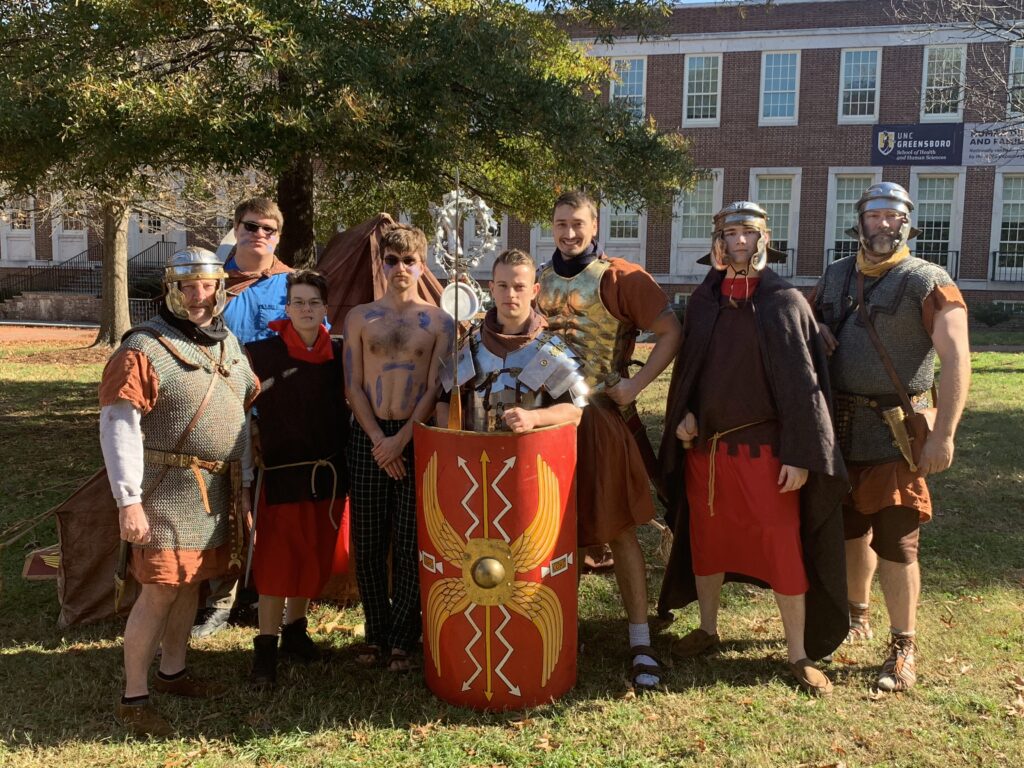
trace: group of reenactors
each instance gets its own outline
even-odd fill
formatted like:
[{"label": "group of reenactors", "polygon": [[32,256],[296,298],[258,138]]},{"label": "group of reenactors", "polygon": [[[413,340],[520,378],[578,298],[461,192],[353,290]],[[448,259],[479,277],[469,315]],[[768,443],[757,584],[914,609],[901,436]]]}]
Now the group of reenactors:
[{"label": "group of reenactors", "polygon": [[[452,410],[462,411],[462,429],[517,433],[565,423],[577,424],[577,546],[609,545],[628,625],[630,682],[638,692],[662,688],[665,671],[651,640],[645,563],[636,528],[656,518],[651,481],[663,499],[674,538],[658,605],[661,616],[697,600],[700,624],[673,643],[672,654],[690,658],[717,648],[719,597],[723,581],[738,579],[772,589],[782,618],[790,674],[809,695],[828,695],[833,686],[819,665],[842,643],[872,639],[868,596],[876,567],[890,620],[889,646],[876,683],[881,691],[905,691],[915,684],[918,526],[932,514],[925,476],[948,468],[969,381],[966,304],[945,270],[910,254],[912,200],[902,187],[886,182],[869,186],[857,204],[858,253],[830,264],[809,299],[770,268],[786,255],[772,248],[767,214],[752,201],[733,202],[714,215],[707,277],[689,298],[682,325],[659,284],[639,266],[602,252],[595,199],[581,191],[562,193],[553,206],[554,255],[539,268],[527,252],[511,249],[495,258],[490,286],[493,308],[467,330],[422,296],[418,282],[427,269],[427,239],[415,226],[395,225],[380,240],[385,295],[348,313],[339,343],[326,325],[328,285],[315,271],[292,271],[273,256],[284,221],[275,203],[260,197],[240,204],[234,215],[235,250],[226,263],[198,247],[176,252],[165,269],[166,299],[157,316],[130,331],[105,368],[101,385],[101,444],[139,592],[124,634],[125,689],[115,708],[117,719],[138,734],[167,734],[174,729],[150,703],[148,670],[160,649],[154,690],[198,699],[222,694],[226,687],[190,674],[184,661],[189,638],[223,624],[246,553],[245,531],[256,524],[251,573],[259,598],[251,682],[267,689],[275,684],[279,653],[309,661],[321,654],[308,632],[306,610],[332,573],[347,566],[344,531],[350,527],[356,580],[365,613],[365,641],[355,649],[355,662],[400,673],[413,669],[421,635],[413,433],[418,422],[447,427]],[[674,361],[663,435],[656,458],[635,410],[637,397]],[[654,338],[647,359],[629,371],[639,333]],[[193,629],[201,583],[211,584],[211,600]],[[936,353],[943,369],[936,393],[934,370]]]}]

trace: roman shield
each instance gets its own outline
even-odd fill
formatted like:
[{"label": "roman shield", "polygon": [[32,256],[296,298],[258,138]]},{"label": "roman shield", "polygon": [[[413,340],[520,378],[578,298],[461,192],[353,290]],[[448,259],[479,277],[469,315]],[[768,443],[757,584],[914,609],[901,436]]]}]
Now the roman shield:
[{"label": "roman shield", "polygon": [[485,710],[519,709],[550,701],[572,689],[576,676],[577,622],[576,527],[575,489],[576,435],[573,424],[544,428],[523,434],[453,431],[416,425],[414,435],[425,678],[429,689],[449,703]]}]

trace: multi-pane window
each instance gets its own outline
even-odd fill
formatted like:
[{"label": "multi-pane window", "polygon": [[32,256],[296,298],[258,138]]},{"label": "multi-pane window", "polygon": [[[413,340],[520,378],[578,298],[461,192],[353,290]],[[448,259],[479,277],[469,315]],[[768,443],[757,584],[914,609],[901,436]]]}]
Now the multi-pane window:
[{"label": "multi-pane window", "polygon": [[712,227],[712,217],[714,213],[714,179],[706,178],[698,181],[693,189],[682,191],[680,198],[679,215],[681,230],[681,239],[688,240],[708,240]]},{"label": "multi-pane window", "polygon": [[609,216],[609,239],[620,240],[628,239],[633,240],[639,239],[640,217],[638,212],[624,207],[611,206]]},{"label": "multi-pane window", "polygon": [[61,214],[60,227],[63,231],[81,231],[85,228],[83,218],[77,215],[73,215],[65,213]]},{"label": "multi-pane window", "polygon": [[942,119],[948,117],[959,117],[962,110],[962,95],[964,75],[965,51],[962,46],[929,46],[924,49],[924,71],[921,118]]},{"label": "multi-pane window", "polygon": [[1008,107],[1010,116],[1017,116],[1024,115],[1024,45],[1015,45],[1010,48],[1010,59],[1007,84],[1008,90]]},{"label": "multi-pane window", "polygon": [[154,213],[140,212],[137,213],[138,220],[139,232],[142,234],[154,235],[159,234],[163,231],[162,219],[160,215]]},{"label": "multi-pane window", "polygon": [[1000,226],[1000,235],[997,268],[1024,268],[1024,175],[1003,175],[1002,206]]},{"label": "multi-pane window", "polygon": [[762,61],[761,122],[795,122],[797,114],[799,75],[799,52],[787,52],[785,53],[764,53]]},{"label": "multi-pane window", "polygon": [[880,50],[876,49],[843,51],[840,81],[840,118],[854,119],[859,118],[869,119],[877,117]]},{"label": "multi-pane window", "polygon": [[933,176],[921,175],[918,180],[916,219],[916,225],[920,233],[913,242],[916,255],[944,267],[948,270],[950,266],[950,244],[953,206],[956,184],[956,177],[951,175]]},{"label": "multi-pane window", "polygon": [[716,122],[719,117],[719,90],[721,57],[717,55],[692,55],[685,58],[685,122]]},{"label": "multi-pane window", "polygon": [[757,202],[764,208],[768,215],[773,247],[783,251],[787,250],[790,246],[790,215],[792,206],[793,188],[793,176],[757,176]]},{"label": "multi-pane window", "polygon": [[9,226],[11,230],[25,231],[32,229],[32,204],[29,198],[25,197],[21,197],[12,201],[9,212]]},{"label": "multi-pane window", "polygon": [[851,237],[844,231],[857,223],[856,204],[864,190],[876,181],[873,175],[836,175],[835,182],[835,209],[833,224],[833,252],[831,256],[833,260],[855,254],[859,246],[857,239]]},{"label": "multi-pane window", "polygon": [[645,59],[613,59],[612,67],[617,79],[611,80],[610,89],[610,100],[623,106],[638,119],[643,119],[645,110],[644,98]]}]

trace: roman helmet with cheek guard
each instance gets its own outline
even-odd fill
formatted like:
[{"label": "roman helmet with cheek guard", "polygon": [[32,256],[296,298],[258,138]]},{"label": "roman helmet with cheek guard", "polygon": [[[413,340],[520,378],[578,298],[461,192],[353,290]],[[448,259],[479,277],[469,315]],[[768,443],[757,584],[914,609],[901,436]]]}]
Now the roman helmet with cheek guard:
[{"label": "roman helmet with cheek guard", "polygon": [[894,210],[902,214],[903,222],[893,240],[893,247],[890,253],[894,252],[920,232],[910,225],[910,216],[915,206],[905,188],[895,182],[882,182],[869,186],[862,194],[856,204],[857,219],[856,225],[846,230],[846,234],[857,239],[861,247],[866,250],[871,250],[871,246],[863,224],[863,213],[872,210]]},{"label": "roman helmet with cheek guard", "polygon": [[227,303],[225,280],[227,276],[222,263],[213,252],[199,247],[191,246],[170,255],[165,266],[163,280],[166,287],[165,302],[168,308],[176,317],[188,320],[187,301],[179,286],[181,282],[197,280],[216,280],[218,284],[215,296],[214,317],[220,315]]},{"label": "roman helmet with cheek guard", "polygon": [[757,204],[749,201],[737,201],[727,205],[713,216],[713,236],[710,263],[715,269],[725,270],[727,266],[727,254],[723,231],[730,226],[744,226],[753,228],[760,232],[755,252],[750,261],[750,267],[755,271],[763,270],[768,260],[768,242],[770,234],[767,212]]}]

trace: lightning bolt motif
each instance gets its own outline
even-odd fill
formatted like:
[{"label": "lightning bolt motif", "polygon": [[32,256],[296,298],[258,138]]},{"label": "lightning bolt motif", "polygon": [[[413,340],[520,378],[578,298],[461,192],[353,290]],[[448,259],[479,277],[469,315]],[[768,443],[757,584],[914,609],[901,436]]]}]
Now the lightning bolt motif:
[{"label": "lightning bolt motif", "polygon": [[502,670],[504,665],[512,655],[514,650],[512,645],[508,643],[502,632],[505,627],[511,620],[511,614],[506,610],[504,606],[498,606],[504,616],[504,620],[496,629],[494,633],[496,638],[504,645],[507,650],[506,654],[494,668],[494,672],[505,684],[512,695],[517,696],[521,696],[521,689],[510,681],[504,674]]},{"label": "lightning bolt motif", "polygon": [[457,462],[459,467],[465,472],[472,484],[472,486],[461,501],[461,505],[465,510],[473,521],[472,525],[465,531],[465,538],[468,540],[473,532],[480,524],[480,519],[468,504],[469,500],[479,488],[479,483],[467,464],[464,458],[459,457]]},{"label": "lightning bolt motif", "polygon": [[496,495],[503,501],[505,505],[495,516],[492,522],[493,526],[499,533],[507,544],[510,540],[510,536],[507,533],[500,525],[501,518],[512,508],[512,504],[508,498],[503,494],[499,487],[499,483],[508,471],[515,465],[516,457],[513,456],[505,461],[501,472],[496,476],[491,485]]},{"label": "lightning bolt motif", "polygon": [[475,633],[466,646],[464,650],[476,668],[472,675],[462,684],[462,691],[468,691],[477,677],[479,676],[482,670],[482,666],[473,654],[471,649],[479,640],[482,636],[482,631],[472,618],[472,612],[477,606],[471,603],[464,613],[467,620],[472,627]]}]

